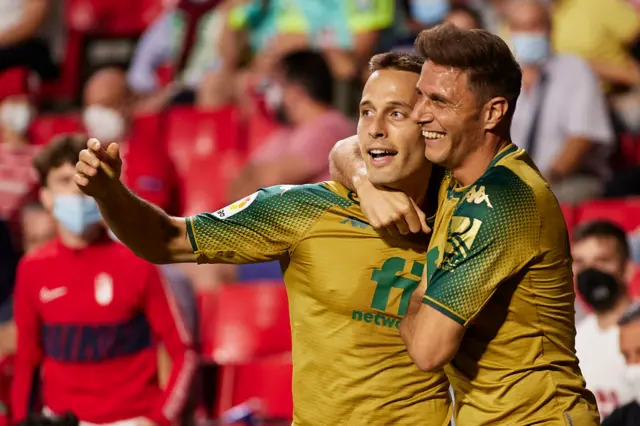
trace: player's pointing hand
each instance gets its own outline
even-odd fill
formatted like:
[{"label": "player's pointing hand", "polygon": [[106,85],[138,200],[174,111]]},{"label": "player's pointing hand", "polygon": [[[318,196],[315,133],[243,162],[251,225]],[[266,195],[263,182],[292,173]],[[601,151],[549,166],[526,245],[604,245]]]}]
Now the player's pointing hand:
[{"label": "player's pointing hand", "polygon": [[106,149],[96,138],[90,138],[87,143],[87,148],[81,151],[76,167],[76,174],[74,178],[75,182],[84,193],[98,199],[104,197],[119,184],[122,164],[118,144],[112,142]]}]

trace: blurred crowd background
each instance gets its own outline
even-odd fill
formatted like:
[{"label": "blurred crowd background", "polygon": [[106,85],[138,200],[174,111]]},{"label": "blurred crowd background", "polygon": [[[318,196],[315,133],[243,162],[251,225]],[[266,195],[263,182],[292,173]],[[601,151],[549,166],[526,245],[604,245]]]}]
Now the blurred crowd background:
[{"label": "blurred crowd background", "polygon": [[[629,367],[640,363],[640,338],[633,319],[623,326],[617,324],[640,293],[640,277],[635,266],[640,260],[640,141],[640,0],[61,0],[0,0],[0,329],[0,418],[10,419],[9,401],[16,330],[12,319],[15,270],[21,256],[40,250],[56,238],[58,219],[38,198],[41,183],[31,161],[57,135],[77,132],[97,137],[104,143],[119,142],[124,156],[123,180],[135,193],[175,215],[185,216],[218,209],[263,187],[278,184],[300,184],[329,179],[327,156],[336,141],[355,133],[361,87],[368,76],[367,63],[372,54],[395,49],[410,51],[417,32],[446,21],[465,28],[484,28],[499,35],[510,45],[523,70],[523,87],[513,122],[513,142],[528,150],[561,202],[570,233],[577,284],[578,353],[588,385],[596,394],[603,417],[640,397],[640,374],[629,384]],[[173,285],[184,313],[194,316],[192,331],[197,334],[202,365],[198,373],[196,418],[203,422],[224,414],[257,410],[263,417],[287,420],[291,415],[290,340],[286,297],[278,264],[246,266],[176,265],[161,271]],[[160,352],[158,366],[160,377],[172,368]],[[631,327],[627,340],[620,338],[619,327]]]}]

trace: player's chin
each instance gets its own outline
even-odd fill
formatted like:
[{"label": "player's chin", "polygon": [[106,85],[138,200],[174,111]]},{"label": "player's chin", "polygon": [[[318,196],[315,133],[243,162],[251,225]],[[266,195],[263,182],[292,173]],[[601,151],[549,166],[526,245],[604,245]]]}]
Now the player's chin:
[{"label": "player's chin", "polygon": [[368,175],[369,181],[373,184],[379,186],[389,186],[398,181],[399,179],[396,172],[390,168],[387,168],[387,170],[380,169],[374,170],[369,170]]},{"label": "player's chin", "polygon": [[425,145],[424,155],[427,160],[432,163],[441,165],[446,162],[448,151],[444,145],[430,145]]}]

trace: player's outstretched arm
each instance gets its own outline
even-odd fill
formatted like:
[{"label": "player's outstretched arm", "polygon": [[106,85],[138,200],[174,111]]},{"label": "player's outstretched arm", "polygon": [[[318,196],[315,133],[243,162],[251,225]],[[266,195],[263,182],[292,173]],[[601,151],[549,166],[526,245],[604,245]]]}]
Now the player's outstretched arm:
[{"label": "player's outstretched arm", "polygon": [[81,152],[76,168],[75,182],[84,193],[96,199],[104,220],[120,241],[127,246],[138,256],[148,261],[159,264],[196,261],[196,257],[187,237],[186,224],[184,219],[171,217],[162,210],[136,196],[124,186],[120,180],[122,162],[117,144],[112,143],[105,149],[97,139],[93,138],[87,142],[87,148]]},{"label": "player's outstretched arm", "polygon": [[370,224],[374,229],[383,230],[391,234],[403,234],[416,233],[422,231],[428,234],[431,230],[426,223],[426,215],[406,194],[391,189],[378,187],[372,184],[367,177],[367,172],[360,148],[357,136],[353,136],[337,142],[330,154],[330,170],[332,178],[346,187],[356,192],[360,199],[361,207]]}]

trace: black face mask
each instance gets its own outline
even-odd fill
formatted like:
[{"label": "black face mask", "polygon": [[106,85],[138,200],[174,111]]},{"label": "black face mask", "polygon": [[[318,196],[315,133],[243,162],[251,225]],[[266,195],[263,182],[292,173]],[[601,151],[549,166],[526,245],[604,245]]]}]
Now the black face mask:
[{"label": "black face mask", "polygon": [[587,304],[593,308],[593,310],[599,313],[605,312],[613,307],[623,294],[623,288],[621,283],[612,275],[597,269],[591,268],[587,268],[579,273],[576,278],[578,290],[581,295]]}]

